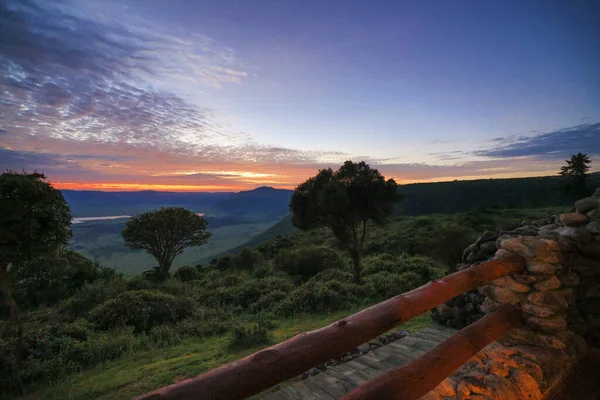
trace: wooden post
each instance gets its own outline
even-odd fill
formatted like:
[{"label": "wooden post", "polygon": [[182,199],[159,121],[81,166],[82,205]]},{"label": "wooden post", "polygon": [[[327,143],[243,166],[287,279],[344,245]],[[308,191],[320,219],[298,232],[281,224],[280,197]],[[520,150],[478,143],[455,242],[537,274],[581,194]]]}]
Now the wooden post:
[{"label": "wooden post", "polygon": [[494,312],[458,332],[433,349],[408,364],[388,371],[354,390],[342,398],[342,400],[374,400],[383,399],[416,400],[427,394],[483,348],[495,340],[505,335],[507,331],[521,323],[521,313],[511,305],[502,305]]},{"label": "wooden post", "polygon": [[142,396],[140,400],[204,399],[208,400],[225,399],[241,399],[253,395],[335,357],[383,333],[424,313],[459,294],[467,292],[508,274],[522,270],[525,266],[525,260],[519,255],[482,263],[431,282],[412,291],[391,298],[318,330],[300,334],[291,339],[253,354],[244,358],[209,371],[196,377],[160,389]]}]

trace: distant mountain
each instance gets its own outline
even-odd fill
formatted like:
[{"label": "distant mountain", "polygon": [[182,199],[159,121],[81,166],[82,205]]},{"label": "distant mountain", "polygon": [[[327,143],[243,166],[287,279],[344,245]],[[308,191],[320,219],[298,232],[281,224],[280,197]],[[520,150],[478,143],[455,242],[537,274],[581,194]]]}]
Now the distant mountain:
[{"label": "distant mountain", "polygon": [[208,209],[211,214],[216,215],[226,215],[239,217],[243,217],[249,220],[254,220],[277,219],[289,213],[288,205],[293,191],[282,189],[277,189],[270,187],[260,187],[255,189],[231,194],[226,198],[218,201],[211,205]]},{"label": "distant mountain", "polygon": [[62,190],[63,195],[69,204],[74,217],[102,216],[113,215],[133,215],[166,206],[181,206],[197,212],[205,212],[209,206],[232,195],[232,192],[220,193],[206,193],[202,192],[196,193],[167,192],[147,191],[125,192],[85,191]]}]

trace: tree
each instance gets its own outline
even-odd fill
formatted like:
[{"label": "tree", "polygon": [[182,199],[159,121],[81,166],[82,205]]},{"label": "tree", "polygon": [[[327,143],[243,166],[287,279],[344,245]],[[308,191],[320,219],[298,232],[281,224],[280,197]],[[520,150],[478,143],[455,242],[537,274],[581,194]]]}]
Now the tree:
[{"label": "tree", "polygon": [[158,260],[159,265],[156,271],[160,279],[167,279],[170,275],[169,270],[175,257],[183,252],[185,248],[193,246],[200,246],[206,243],[211,234],[206,231],[208,220],[184,208],[168,207],[138,215],[127,222],[121,234],[127,247],[135,250],[142,249]]},{"label": "tree", "polygon": [[326,226],[331,229],[332,233],[349,253],[354,265],[353,275],[355,283],[361,283],[361,258],[369,221],[379,224],[384,224],[393,211],[395,202],[402,200],[402,196],[397,192],[397,185],[393,179],[386,180],[376,169],[371,169],[365,162],[355,163],[347,160],[337,171],[326,169],[320,170],[318,174],[299,185],[293,194],[289,205],[293,219],[293,224],[300,229],[305,230]]},{"label": "tree", "polygon": [[573,191],[576,198],[585,197],[587,193],[585,181],[587,176],[587,172],[590,168],[589,164],[592,162],[586,154],[580,152],[575,155],[572,155],[569,160],[565,160],[566,165],[561,167],[559,174],[570,179],[570,189]]},{"label": "tree", "polygon": [[[23,334],[19,316],[19,308],[12,294],[11,276],[16,276],[20,269],[29,264],[36,258],[55,253],[67,244],[71,236],[70,226],[71,222],[71,215],[70,210],[60,191],[53,188],[49,183],[45,182],[45,175],[35,172],[31,174],[8,171],[0,176],[0,286],[4,302],[10,308],[10,317],[17,334],[17,343],[14,349],[15,369],[15,379],[20,385],[19,390],[23,390],[20,374],[20,365]],[[45,265],[38,265],[37,268],[49,268]]]},{"label": "tree", "polygon": [[[18,318],[18,307],[12,295],[9,275],[15,275],[18,269],[30,264],[33,259],[54,253],[65,246],[72,235],[69,227],[71,223],[71,215],[70,210],[60,191],[53,188],[49,183],[45,182],[46,177],[39,173],[16,173],[9,171],[0,175],[0,244],[0,284],[5,302],[10,309],[11,317],[15,322]],[[42,264],[37,268],[45,268]]]}]

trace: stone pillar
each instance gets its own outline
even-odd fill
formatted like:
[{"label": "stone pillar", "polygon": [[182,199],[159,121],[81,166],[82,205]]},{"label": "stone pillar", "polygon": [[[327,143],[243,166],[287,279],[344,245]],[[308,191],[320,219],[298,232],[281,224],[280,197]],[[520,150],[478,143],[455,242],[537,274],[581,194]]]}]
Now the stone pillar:
[{"label": "stone pillar", "polygon": [[598,346],[600,342],[600,187],[593,196],[577,201],[574,211],[544,220],[540,220],[512,231],[500,232],[495,236],[488,232],[466,251],[459,269],[469,268],[472,264],[490,258],[489,251],[495,249],[495,258],[501,258],[516,253],[524,257],[527,264],[525,270],[499,279],[478,289],[479,299],[475,299],[473,292],[458,297],[432,311],[432,318],[447,325],[461,327],[470,323],[463,312],[456,310],[469,303],[457,299],[470,299],[480,303],[477,309],[484,314],[492,312],[501,304],[512,304],[522,311],[524,323],[522,327],[512,330],[503,338],[487,347],[470,360],[424,399],[540,399],[587,349],[588,345]]}]

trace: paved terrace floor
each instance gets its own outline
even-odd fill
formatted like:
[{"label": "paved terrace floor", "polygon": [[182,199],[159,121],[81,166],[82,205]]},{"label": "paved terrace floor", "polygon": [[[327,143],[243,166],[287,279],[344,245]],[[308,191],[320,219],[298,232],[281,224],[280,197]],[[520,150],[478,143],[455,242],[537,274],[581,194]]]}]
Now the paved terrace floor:
[{"label": "paved terrace floor", "polygon": [[435,347],[455,332],[457,330],[435,324],[434,324],[415,333],[380,347],[351,361],[335,366],[299,382],[290,385],[278,391],[267,395],[262,399],[269,400],[279,400],[302,399],[325,400],[337,399],[359,386],[388,370],[407,363]]}]

